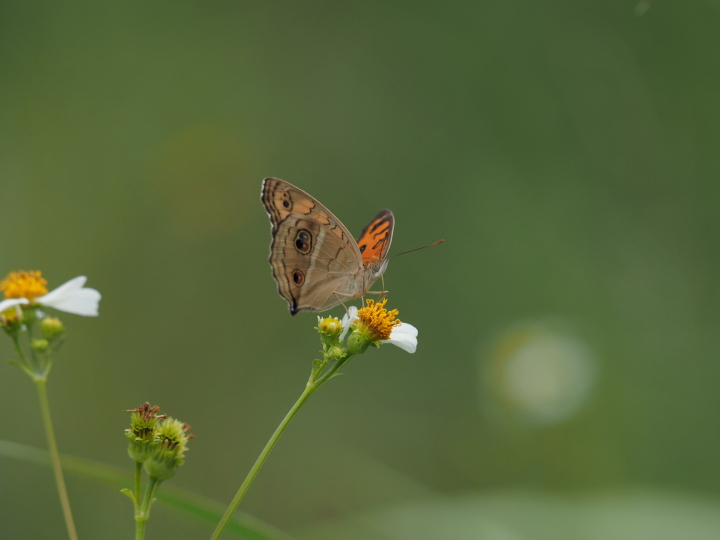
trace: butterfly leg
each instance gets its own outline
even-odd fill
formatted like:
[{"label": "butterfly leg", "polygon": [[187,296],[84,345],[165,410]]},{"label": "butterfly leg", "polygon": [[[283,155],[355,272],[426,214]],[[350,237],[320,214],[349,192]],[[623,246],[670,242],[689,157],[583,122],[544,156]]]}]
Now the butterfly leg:
[{"label": "butterfly leg", "polygon": [[367,291],[368,294],[379,295],[384,295],[390,292],[386,290],[384,284],[384,276],[381,276],[382,284],[382,290],[380,291]]},{"label": "butterfly leg", "polygon": [[348,312],[348,308],[346,304],[343,302],[341,297],[343,297],[346,299],[351,299],[352,295],[345,293],[337,292],[332,293],[335,295],[336,299],[340,301],[340,304],[344,307],[346,312]]}]

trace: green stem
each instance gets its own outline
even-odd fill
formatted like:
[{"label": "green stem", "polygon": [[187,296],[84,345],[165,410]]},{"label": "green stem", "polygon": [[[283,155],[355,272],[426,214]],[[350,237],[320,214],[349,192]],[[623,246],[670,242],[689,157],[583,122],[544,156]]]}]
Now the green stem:
[{"label": "green stem", "polygon": [[253,482],[273,448],[286,428],[310,395],[326,382],[349,360],[355,355],[350,354],[340,359],[327,370],[324,374],[322,373],[328,363],[327,359],[317,364],[313,369],[303,392],[278,426],[260,454],[223,515],[210,540],[218,540],[223,531]]},{"label": "green stem", "polygon": [[[136,514],[136,540],[144,540],[145,536],[145,526],[150,514],[150,508],[154,499],[161,482],[151,477],[150,483],[144,497],[138,514]],[[138,496],[136,492],[136,497]]]},{"label": "green stem", "polygon": [[217,526],[210,540],[217,540],[220,536],[254,480],[278,440],[290,422],[308,398],[319,386],[314,379],[317,374],[314,372],[307,384],[305,389],[299,398],[279,425],[265,446],[234,497]]},{"label": "green stem", "polygon": [[20,360],[19,366],[32,378],[35,379],[35,372],[38,368],[36,366],[32,366],[29,364],[18,338],[17,334],[13,334],[12,337],[14,344],[14,346]]},{"label": "green stem", "polygon": [[145,526],[147,519],[146,517],[140,515],[136,515],[136,529],[135,540],[144,540],[145,536]]},{"label": "green stem", "polygon": [[135,480],[134,503],[136,516],[140,513],[141,490],[142,468],[143,464],[140,462],[135,462]]},{"label": "green stem", "polygon": [[60,462],[59,454],[53,428],[51,417],[46,385],[47,381],[44,377],[36,377],[34,380],[36,384],[46,435],[48,442],[48,446],[61,505],[69,538],[72,540],[77,540],[77,534],[74,523],[64,479]]},{"label": "green stem", "polygon": [[324,375],[318,379],[316,385],[318,388],[327,381],[346,363],[355,355],[353,354],[349,354],[339,360],[332,366],[328,370]]}]

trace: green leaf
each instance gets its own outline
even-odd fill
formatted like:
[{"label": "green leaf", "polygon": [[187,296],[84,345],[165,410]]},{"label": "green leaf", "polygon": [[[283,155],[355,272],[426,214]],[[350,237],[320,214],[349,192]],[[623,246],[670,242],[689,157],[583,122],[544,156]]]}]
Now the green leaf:
[{"label": "green leaf", "polygon": [[127,488],[124,488],[119,491],[129,497],[135,504],[136,500],[135,495],[133,491],[132,490]]}]

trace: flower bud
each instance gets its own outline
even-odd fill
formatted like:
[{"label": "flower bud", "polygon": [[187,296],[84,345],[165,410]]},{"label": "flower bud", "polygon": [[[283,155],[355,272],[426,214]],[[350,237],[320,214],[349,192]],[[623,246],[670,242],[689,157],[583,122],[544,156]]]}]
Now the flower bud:
[{"label": "flower bud", "polygon": [[340,346],[332,346],[327,351],[326,356],[330,361],[334,361],[343,358],[346,354],[346,349]]},{"label": "flower bud", "polygon": [[321,340],[323,347],[323,353],[326,361],[334,361],[340,359],[345,355],[345,351],[340,345],[340,337],[343,329],[341,321],[336,317],[325,317],[327,318],[318,317],[318,325],[317,329],[321,336]]},{"label": "flower bud", "polygon": [[47,339],[39,338],[33,338],[30,344],[31,349],[37,352],[46,352],[49,347],[49,342]]},{"label": "flower bud", "polygon": [[172,477],[176,471],[184,462],[184,454],[187,449],[187,442],[192,436],[185,433],[190,429],[189,425],[172,418],[166,418],[160,425],[156,433],[152,456],[144,462],[145,470],[151,478],[157,481],[163,481]]},{"label": "flower bud", "polygon": [[157,424],[158,420],[166,418],[166,415],[158,415],[159,406],[152,406],[147,402],[133,410],[125,411],[132,413],[131,418],[131,428],[125,431],[126,436],[129,442],[128,451],[130,458],[139,463],[143,463],[153,455],[155,448],[154,443],[156,439]]},{"label": "flower bud", "polygon": [[41,330],[46,340],[51,341],[59,336],[65,332],[65,328],[62,322],[58,318],[54,317],[45,317],[40,323]]},{"label": "flower bud", "polygon": [[340,320],[336,317],[328,317],[324,318],[318,317],[318,331],[322,334],[330,336],[339,336],[342,331],[342,325]]}]

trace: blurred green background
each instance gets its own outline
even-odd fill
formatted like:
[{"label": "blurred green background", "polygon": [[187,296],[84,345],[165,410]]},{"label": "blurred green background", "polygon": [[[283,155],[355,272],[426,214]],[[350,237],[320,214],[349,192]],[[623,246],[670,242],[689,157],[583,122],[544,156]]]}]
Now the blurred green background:
[{"label": "blurred green background", "polygon": [[[197,1],[101,3],[70,1],[0,3],[0,172],[3,232],[0,236],[0,272],[40,268],[53,287],[81,273],[103,294],[99,319],[63,316],[70,335],[53,370],[49,388],[61,451],[132,470],[123,434],[129,410],[147,399],[194,427],[187,463],[170,483],[227,504],[271,432],[302,390],[318,346],[315,314],[289,315],[268,266],[269,223],[258,197],[263,176],[280,176],[313,194],[357,233],[381,207],[396,213],[395,253],[445,238],[446,244],[392,260],[385,278],[392,306],[421,331],[416,355],[386,345],[352,361],[341,377],[313,396],[282,438],[240,509],[302,539],[700,539],[720,537],[718,299],[720,201],[720,1],[649,1],[260,2]],[[64,538],[64,530],[50,469],[4,458],[0,462],[0,536],[4,538]],[[114,489],[72,476],[67,479],[81,538],[127,539],[134,533],[131,504]],[[18,369],[3,364],[0,380],[0,438],[42,447],[46,446],[33,385]],[[157,504],[148,526],[148,538],[208,538],[213,529]],[[1,340],[0,355],[12,357],[9,339]]]}]

